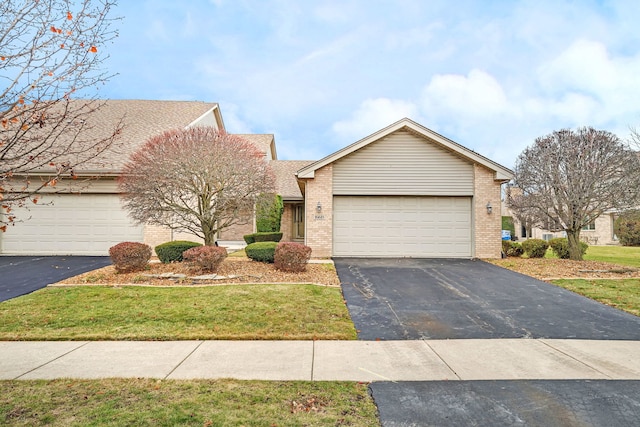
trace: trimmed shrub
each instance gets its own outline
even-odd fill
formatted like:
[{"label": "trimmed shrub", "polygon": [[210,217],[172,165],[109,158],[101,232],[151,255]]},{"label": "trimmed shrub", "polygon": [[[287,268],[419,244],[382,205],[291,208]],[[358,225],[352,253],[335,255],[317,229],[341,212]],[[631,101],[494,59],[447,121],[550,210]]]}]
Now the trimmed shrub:
[{"label": "trimmed shrub", "polygon": [[543,258],[549,245],[547,241],[539,239],[529,239],[522,242],[522,248],[529,258]]},{"label": "trimmed shrub", "polygon": [[183,252],[189,249],[196,247],[203,246],[199,243],[188,241],[171,241],[159,245],[155,247],[155,251],[159,259],[163,263],[179,262],[183,261]]},{"label": "trimmed shrub", "polygon": [[244,239],[247,244],[251,244],[257,242],[278,242],[282,239],[283,233],[281,232],[259,232],[257,233],[250,234],[243,236]]},{"label": "trimmed shrub", "polygon": [[267,263],[273,263],[274,261],[275,250],[278,243],[276,242],[256,242],[246,246],[245,250],[246,256],[255,261]]},{"label": "trimmed shrub", "polygon": [[256,205],[256,228],[258,232],[279,232],[281,225],[281,219],[284,209],[283,201],[281,195],[267,194],[262,194],[259,198]]},{"label": "trimmed shrub", "polygon": [[215,273],[224,260],[227,256],[227,252],[225,248],[212,246],[197,246],[199,247],[194,247],[183,252],[183,257],[184,261],[189,262],[197,266],[206,271]]},{"label": "trimmed shrub", "polygon": [[[554,238],[549,241],[549,245],[557,257],[561,259],[569,259],[569,253],[568,238]],[[588,248],[588,244],[581,241],[580,243],[582,255],[584,256]]]},{"label": "trimmed shrub", "polygon": [[504,254],[508,257],[519,257],[523,255],[524,251],[521,244],[517,242],[515,242],[508,240],[502,240],[502,250]]},{"label": "trimmed shrub", "polygon": [[145,244],[137,242],[123,242],[109,248],[109,253],[111,260],[114,265],[117,272],[120,273],[124,273],[142,270],[146,268],[152,255],[151,247]]},{"label": "trimmed shrub", "polygon": [[640,246],[640,211],[627,211],[615,220],[614,225],[614,232],[623,246]]},{"label": "trimmed shrub", "polygon": [[302,272],[306,270],[306,266],[310,258],[312,250],[310,247],[299,243],[291,242],[281,242],[276,247],[274,257],[275,268],[279,270],[290,272]]}]

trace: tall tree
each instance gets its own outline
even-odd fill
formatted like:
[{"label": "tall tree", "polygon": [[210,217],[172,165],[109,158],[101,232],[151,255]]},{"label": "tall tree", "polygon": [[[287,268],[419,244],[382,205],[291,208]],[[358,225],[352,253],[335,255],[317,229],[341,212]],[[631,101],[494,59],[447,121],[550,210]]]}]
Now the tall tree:
[{"label": "tall tree", "polygon": [[[38,201],[37,193],[46,187],[53,187],[61,177],[74,177],[74,169],[86,162],[95,158],[112,145],[121,128],[121,123],[114,124],[113,128],[97,132],[93,131],[88,119],[99,106],[96,89],[111,76],[101,68],[105,57],[103,47],[118,34],[111,29],[114,19],[109,15],[116,2],[109,0],[3,0],[0,4],[0,197],[2,208],[0,212],[0,228],[6,229],[6,225],[16,220],[13,210],[17,206]],[[78,95],[83,99],[73,100]]]},{"label": "tall tree", "polygon": [[264,158],[264,154],[252,144],[239,136],[225,133],[210,127],[196,127],[183,130],[172,130],[152,138],[132,156],[123,168],[119,183],[125,208],[136,222],[165,226],[175,230],[186,231],[204,239],[206,245],[214,245],[217,232],[251,219],[256,202],[260,194],[274,192],[274,175]]},{"label": "tall tree", "polygon": [[637,206],[640,202],[640,156],[613,133],[583,126],[575,131],[564,129],[536,139],[534,144],[519,155],[515,169],[515,189],[509,186],[507,203],[519,218],[528,224],[553,231],[565,231],[568,239],[570,258],[576,260],[582,259],[580,244],[580,230],[592,222],[605,211],[613,209],[626,209]]}]

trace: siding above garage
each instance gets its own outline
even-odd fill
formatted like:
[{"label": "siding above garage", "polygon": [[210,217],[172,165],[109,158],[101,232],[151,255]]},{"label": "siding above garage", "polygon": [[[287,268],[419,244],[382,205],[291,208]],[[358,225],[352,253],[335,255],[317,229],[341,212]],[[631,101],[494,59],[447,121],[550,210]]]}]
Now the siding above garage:
[{"label": "siding above garage", "polygon": [[405,130],[399,130],[381,139],[374,144],[370,144],[335,162],[333,170],[333,195],[417,195],[440,196],[471,196],[474,191],[474,178],[473,165],[450,152],[425,139]]}]

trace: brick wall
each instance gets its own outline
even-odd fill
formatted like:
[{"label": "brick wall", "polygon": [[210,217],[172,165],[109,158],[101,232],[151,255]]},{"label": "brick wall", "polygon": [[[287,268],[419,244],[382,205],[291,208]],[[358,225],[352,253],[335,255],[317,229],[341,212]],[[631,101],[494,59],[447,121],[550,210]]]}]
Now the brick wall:
[{"label": "brick wall", "polygon": [[[320,169],[315,171],[315,178],[306,180],[305,201],[305,216],[306,223],[305,244],[312,248],[312,258],[324,258],[331,257],[332,253],[332,238],[333,184],[333,172],[332,165],[330,164]],[[316,208],[319,201],[322,206],[322,210],[319,214]]]},{"label": "brick wall", "polygon": [[281,241],[288,242],[293,241],[293,217],[294,205],[289,203],[285,203],[283,213],[281,219],[280,231],[284,234]]},{"label": "brick wall", "polygon": [[[474,219],[475,241],[475,257],[480,258],[500,258],[501,254],[501,186],[499,182],[494,180],[495,173],[491,171],[483,166],[476,164],[474,167]],[[492,213],[488,215],[486,206],[489,201],[492,206]]]},{"label": "brick wall", "polygon": [[167,242],[172,240],[172,233],[170,229],[166,227],[146,224],[144,227],[144,243],[148,244],[152,249],[159,244]]},{"label": "brick wall", "polygon": [[229,241],[243,241],[243,235],[254,233],[256,231],[255,224],[255,218],[253,214],[251,214],[246,216],[242,219],[240,224],[235,224],[221,231],[218,235],[218,240]]}]

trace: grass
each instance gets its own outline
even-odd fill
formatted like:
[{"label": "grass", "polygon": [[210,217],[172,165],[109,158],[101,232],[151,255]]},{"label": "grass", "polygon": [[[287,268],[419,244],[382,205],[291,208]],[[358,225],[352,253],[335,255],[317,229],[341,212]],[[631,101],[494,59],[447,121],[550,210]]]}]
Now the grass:
[{"label": "grass", "polygon": [[551,281],[556,285],[580,294],[597,301],[625,311],[640,317],[640,279],[563,279]]},{"label": "grass", "polygon": [[590,246],[584,258],[586,260],[609,262],[612,263],[626,266],[640,268],[640,247],[610,246]]},{"label": "grass", "polygon": [[263,340],[301,340],[322,339],[335,340],[356,339],[356,333],[339,289],[310,285],[232,285],[234,286],[161,288],[147,287],[112,287],[100,286],[57,288],[46,288],[25,296],[0,303],[0,340],[192,340],[196,339]]},{"label": "grass", "polygon": [[127,426],[164,425],[199,426],[323,426],[328,425],[379,426],[376,408],[365,384],[341,382],[273,382],[225,380],[163,381],[143,379],[111,379],[95,381],[62,379],[50,381],[0,381],[0,424],[14,426],[48,425],[53,426]]}]

